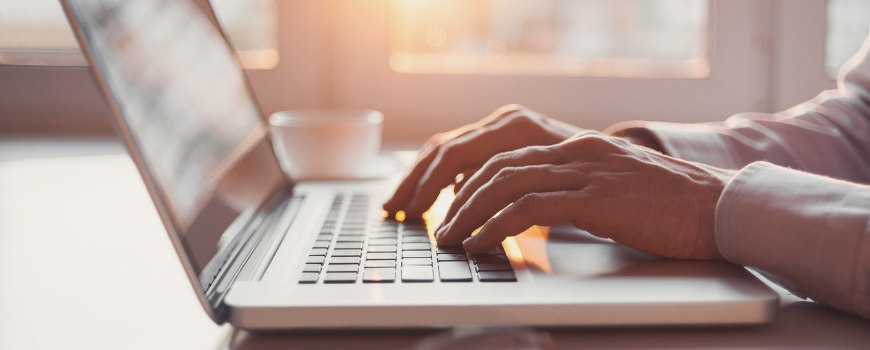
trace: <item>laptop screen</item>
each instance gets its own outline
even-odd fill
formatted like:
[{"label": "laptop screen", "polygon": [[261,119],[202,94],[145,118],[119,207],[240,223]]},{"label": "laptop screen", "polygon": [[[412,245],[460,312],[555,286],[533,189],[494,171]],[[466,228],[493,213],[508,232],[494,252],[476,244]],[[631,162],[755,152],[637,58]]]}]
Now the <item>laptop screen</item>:
[{"label": "laptop screen", "polygon": [[144,163],[162,198],[164,206],[182,232],[186,231],[208,203],[218,182],[238,158],[265,134],[266,129],[258,107],[249,92],[241,68],[224,39],[196,5],[188,1],[161,0],[124,1],[120,0],[80,1],[68,1],[91,52],[92,58],[114,100],[117,111],[122,117]]},{"label": "laptop screen", "polygon": [[64,0],[65,8],[84,52],[88,54],[93,70],[116,117],[124,137],[149,189],[191,280],[209,314],[220,323],[222,315],[211,308],[219,306],[221,295],[216,291],[220,274],[233,260],[229,259],[246,240],[246,235],[238,234],[268,201],[293,185],[282,173],[268,138],[268,129],[233,50],[203,10],[191,0]]}]

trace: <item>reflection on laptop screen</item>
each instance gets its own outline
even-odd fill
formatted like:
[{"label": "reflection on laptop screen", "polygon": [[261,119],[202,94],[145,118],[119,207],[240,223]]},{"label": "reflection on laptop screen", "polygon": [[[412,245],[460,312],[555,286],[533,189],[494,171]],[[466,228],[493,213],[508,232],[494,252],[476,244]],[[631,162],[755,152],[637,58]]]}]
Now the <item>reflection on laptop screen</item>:
[{"label": "reflection on laptop screen", "polygon": [[188,1],[174,0],[117,0],[101,1],[69,0],[70,9],[79,20],[83,36],[91,50],[93,59],[114,99],[115,106],[123,118],[170,215],[185,232],[207,203],[217,182],[239,156],[264,134],[266,129],[257,107],[248,90],[242,71],[229,46],[197,7]]}]

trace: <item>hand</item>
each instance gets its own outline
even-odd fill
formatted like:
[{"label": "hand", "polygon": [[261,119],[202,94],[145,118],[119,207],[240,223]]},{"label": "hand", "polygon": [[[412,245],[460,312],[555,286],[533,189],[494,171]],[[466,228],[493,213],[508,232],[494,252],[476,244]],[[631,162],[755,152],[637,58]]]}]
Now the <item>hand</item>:
[{"label": "hand", "polygon": [[[583,129],[547,117],[519,105],[514,104],[502,107],[484,119],[449,132],[438,134],[429,139],[420,151],[415,166],[398,187],[392,197],[382,206],[388,213],[395,213],[403,209],[407,217],[420,217],[434,202],[442,189],[451,184],[456,184],[454,191],[459,191],[466,181],[488,160],[496,154],[535,145],[552,145],[565,140]],[[458,174],[463,174],[462,180],[457,181]]]},{"label": "hand", "polygon": [[[551,146],[525,148],[500,154],[492,158],[472,176],[458,193],[436,235],[439,245],[455,245],[461,242],[469,253],[482,253],[501,243],[506,237],[516,235],[535,225],[547,226],[570,223],[593,234],[657,256],[682,259],[723,259],[716,246],[713,232],[715,207],[724,187],[736,172],[666,156],[647,148],[634,145],[623,139],[608,136],[592,131],[584,131],[565,141]],[[474,237],[466,238],[482,224],[482,229]]]}]

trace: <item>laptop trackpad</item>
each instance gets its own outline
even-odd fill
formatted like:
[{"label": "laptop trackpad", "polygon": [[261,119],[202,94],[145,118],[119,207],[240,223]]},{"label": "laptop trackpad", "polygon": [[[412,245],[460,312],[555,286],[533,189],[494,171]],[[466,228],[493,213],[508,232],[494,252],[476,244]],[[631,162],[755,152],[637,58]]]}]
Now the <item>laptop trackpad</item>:
[{"label": "laptop trackpad", "polygon": [[585,231],[577,229],[570,225],[562,225],[550,227],[533,227],[515,238],[529,268],[533,275],[550,275],[578,277],[690,277],[720,275],[723,269],[730,270],[734,267],[730,263],[719,261],[689,261],[660,258],[622,245],[609,240],[596,237]]}]

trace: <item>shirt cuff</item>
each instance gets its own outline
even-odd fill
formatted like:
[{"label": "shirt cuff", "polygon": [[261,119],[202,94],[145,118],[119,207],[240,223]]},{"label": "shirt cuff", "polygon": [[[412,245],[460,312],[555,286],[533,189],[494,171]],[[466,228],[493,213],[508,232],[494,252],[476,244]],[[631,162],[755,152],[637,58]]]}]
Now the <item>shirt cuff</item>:
[{"label": "shirt cuff", "polygon": [[630,121],[616,124],[604,130],[604,133],[610,135],[617,134],[633,129],[642,128],[649,132],[660,144],[664,153],[677,158],[698,162],[718,167],[730,169],[737,169],[743,164],[734,157],[734,151],[725,140],[724,136],[720,131],[725,127],[717,124],[689,124],[639,121]]},{"label": "shirt cuff", "polygon": [[797,171],[762,162],[755,162],[742,169],[727,185],[718,202],[715,215],[715,239],[720,252],[729,262],[755,268],[799,297],[808,297],[841,310],[870,318],[870,206],[870,187]]}]

